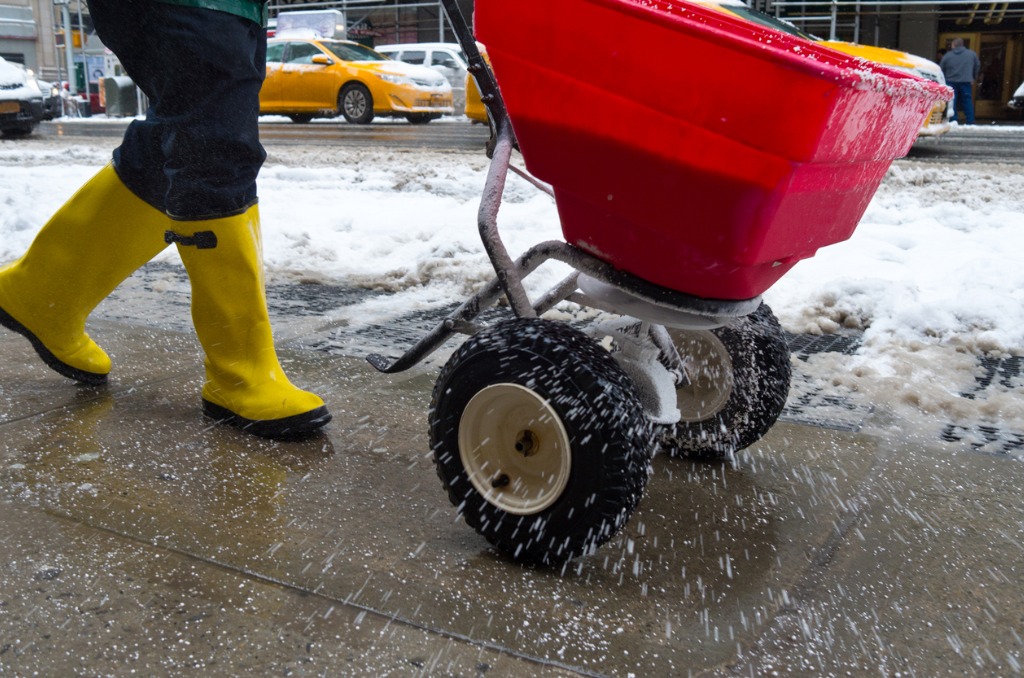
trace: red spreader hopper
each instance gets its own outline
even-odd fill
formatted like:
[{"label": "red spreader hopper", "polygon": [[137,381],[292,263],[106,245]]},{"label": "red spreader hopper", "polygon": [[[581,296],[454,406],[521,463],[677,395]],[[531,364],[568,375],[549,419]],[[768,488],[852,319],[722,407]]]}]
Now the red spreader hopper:
[{"label": "red spreader hopper", "polygon": [[951,98],[948,88],[683,0],[477,0],[475,11],[476,35],[486,47],[528,171],[553,186],[565,240],[620,269],[652,283],[699,297],[729,300],[750,299],[765,291],[798,261],[850,236],[893,159],[905,155],[935,101]]}]

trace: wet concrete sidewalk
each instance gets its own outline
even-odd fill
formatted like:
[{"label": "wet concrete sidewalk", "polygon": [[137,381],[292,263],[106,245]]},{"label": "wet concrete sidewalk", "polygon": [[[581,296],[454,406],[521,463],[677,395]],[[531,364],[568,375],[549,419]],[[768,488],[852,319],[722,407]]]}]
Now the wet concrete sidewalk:
[{"label": "wet concrete sidewalk", "polygon": [[[79,388],[44,368],[23,338],[0,333],[0,675],[174,675],[202,669],[205,675],[533,676],[538,675],[689,676],[833,675],[1008,676],[1021,674],[1024,651],[1024,464],[1010,456],[980,454],[946,443],[783,423],[730,466],[658,458],[646,497],[626,528],[597,553],[554,572],[506,562],[458,518],[435,475],[424,431],[436,366],[426,365],[394,378],[376,374],[356,352],[309,350],[325,329],[321,318],[291,314],[275,317],[282,358],[293,380],[324,395],[335,417],[323,435],[298,443],[265,442],[205,421],[198,411],[202,361],[184,307],[139,284],[102,305],[89,331],[112,354],[116,371],[104,389]],[[159,322],[145,319],[157,305],[165,309]]]}]

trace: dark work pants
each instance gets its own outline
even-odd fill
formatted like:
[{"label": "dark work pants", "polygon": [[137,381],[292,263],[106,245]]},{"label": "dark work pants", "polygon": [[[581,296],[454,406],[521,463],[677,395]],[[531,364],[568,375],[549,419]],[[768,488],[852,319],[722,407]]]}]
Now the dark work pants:
[{"label": "dark work pants", "polygon": [[970,125],[975,124],[974,106],[973,97],[973,88],[971,82],[946,82],[954,91],[953,108],[954,106],[954,120],[958,120],[960,112],[964,112],[965,124]]},{"label": "dark work pants", "polygon": [[166,4],[149,0],[88,0],[90,14],[100,40],[118,56],[125,71],[151,101],[145,119],[131,122],[120,147],[114,151],[114,165],[120,179],[135,195],[176,220],[197,220],[231,216],[245,211],[257,201],[256,177],[266,155],[258,137],[259,92],[265,75],[266,30],[253,22],[225,12]]}]

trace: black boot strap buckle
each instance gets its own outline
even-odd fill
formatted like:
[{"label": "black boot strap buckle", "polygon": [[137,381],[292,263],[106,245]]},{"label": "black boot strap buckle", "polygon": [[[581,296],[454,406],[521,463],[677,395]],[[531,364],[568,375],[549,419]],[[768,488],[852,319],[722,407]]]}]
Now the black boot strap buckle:
[{"label": "black boot strap buckle", "polygon": [[169,244],[177,244],[183,246],[193,246],[200,250],[205,249],[212,249],[217,247],[217,238],[215,233],[211,231],[205,231],[197,232],[191,236],[183,236],[167,229],[164,235],[165,242]]}]

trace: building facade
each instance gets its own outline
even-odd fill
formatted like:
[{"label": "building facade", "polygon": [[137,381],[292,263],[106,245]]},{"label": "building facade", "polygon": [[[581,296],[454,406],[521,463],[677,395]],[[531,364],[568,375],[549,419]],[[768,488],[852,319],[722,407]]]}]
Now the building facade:
[{"label": "building facade", "polygon": [[[33,0],[0,0],[0,56],[7,60],[19,63],[36,72],[40,78],[51,81],[68,80],[69,55],[75,65],[77,79],[80,83],[91,69],[93,80],[97,70],[102,70],[104,48],[91,32],[86,2],[69,1],[60,2]],[[65,47],[65,36],[72,45],[70,52]]]}]

